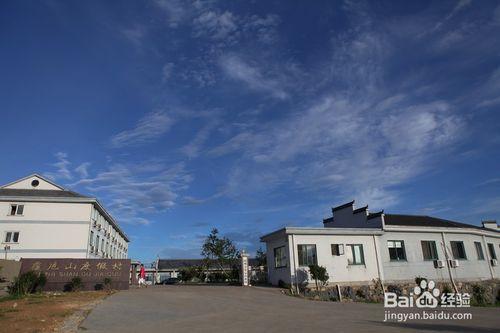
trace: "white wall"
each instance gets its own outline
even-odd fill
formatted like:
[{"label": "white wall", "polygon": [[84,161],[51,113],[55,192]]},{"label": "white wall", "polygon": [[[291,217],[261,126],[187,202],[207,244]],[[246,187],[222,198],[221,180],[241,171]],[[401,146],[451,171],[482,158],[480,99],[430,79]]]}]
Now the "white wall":
[{"label": "white wall", "polygon": [[[56,203],[34,202],[0,202],[0,256],[5,257],[4,245],[9,245],[11,249],[6,252],[9,259],[49,257],[65,258],[86,258],[90,220],[89,220],[91,204],[77,203]],[[24,204],[24,211],[22,216],[10,216],[10,207],[11,203]],[[19,232],[19,243],[5,243],[5,235],[7,231]]]},{"label": "white wall", "polygon": [[[406,280],[411,282],[418,276],[424,277],[438,281],[448,281],[450,278],[446,263],[444,268],[434,268],[434,262],[424,260],[421,244],[421,240],[426,240],[435,241],[438,254],[440,260],[445,260],[445,255],[441,233],[435,232],[397,232],[391,231],[383,234],[380,238],[381,258],[382,258],[385,281],[389,282]],[[459,260],[459,267],[451,269],[452,277],[458,281],[463,280],[482,280],[491,279],[490,264],[487,255],[487,250],[481,236],[472,234],[446,232],[444,235],[446,247],[450,258],[452,257],[450,241],[463,241],[465,248],[467,260]],[[407,261],[391,261],[389,255],[387,244],[388,240],[404,240]],[[474,243],[476,241],[481,243],[485,260],[478,260],[476,249]],[[498,257],[498,239],[488,237],[488,242],[495,244]],[[494,267],[493,278],[499,278],[497,267]]]},{"label": "white wall", "polygon": [[[274,285],[278,285],[279,280],[289,284],[291,283],[290,268],[290,260],[289,262],[290,254],[290,249],[288,245],[287,238],[283,233],[281,236],[266,243],[266,250],[268,270],[268,282]],[[275,268],[274,253],[274,249],[285,245],[285,250],[287,254],[287,263],[286,267]]]},{"label": "white wall", "polygon": [[[297,249],[299,244],[315,244],[316,246],[318,265],[325,267],[330,277],[329,283],[360,283],[369,282],[378,277],[377,263],[373,238],[371,235],[358,236],[352,235],[294,235],[296,256],[295,261],[298,273],[299,282],[302,275],[300,271],[308,273],[309,269],[306,267],[300,267],[298,263],[298,254]],[[362,244],[363,248],[365,265],[349,265],[348,260],[350,252],[350,248],[347,244]],[[331,250],[331,244],[344,244],[344,255],[336,256],[332,255]],[[309,279],[309,284],[314,282]]]},{"label": "white wall", "polygon": [[[417,232],[387,231],[383,234],[375,236],[376,248],[373,235],[324,235],[319,234],[307,235],[285,235],[284,231],[266,242],[267,252],[269,282],[276,285],[280,279],[287,283],[294,283],[296,268],[299,283],[308,274],[308,268],[298,266],[298,255],[297,246],[301,244],[316,244],[318,265],[326,267],[330,278],[329,283],[350,284],[365,283],[379,277],[376,252],[378,252],[381,276],[385,283],[414,281],[419,276],[438,281],[449,281],[449,274],[446,264],[441,232]],[[445,235],[445,243],[450,257],[451,251],[450,241],[463,241],[468,260],[459,260],[459,267],[451,269],[452,276],[457,281],[466,281],[485,280],[493,278],[500,278],[500,266],[491,266],[487,243],[494,244],[497,257],[500,260],[500,238],[492,236],[483,236],[478,234],[447,231]],[[445,268],[435,268],[432,260],[424,260],[421,244],[422,240],[435,241],[438,253],[439,259],[445,261]],[[391,261],[387,244],[387,240],[404,240],[407,261]],[[348,244],[363,244],[365,265],[348,265],[349,249]],[[273,249],[283,245],[287,245],[288,261],[287,267],[279,269],[274,268],[274,253]],[[344,244],[345,254],[340,256],[331,255],[331,244]],[[485,260],[478,260],[474,241],[481,242]]]}]

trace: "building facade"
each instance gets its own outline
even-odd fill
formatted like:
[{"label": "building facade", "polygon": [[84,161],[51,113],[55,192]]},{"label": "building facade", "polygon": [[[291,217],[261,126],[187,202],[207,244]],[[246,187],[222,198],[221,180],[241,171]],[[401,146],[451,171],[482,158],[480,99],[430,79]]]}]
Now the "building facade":
[{"label": "building facade", "polygon": [[123,259],[127,258],[129,239],[113,218],[97,200],[66,189],[37,174],[34,174],[0,187],[0,234],[1,240],[0,255],[1,259],[42,258],[110,258]]},{"label": "building facade", "polygon": [[384,214],[384,212],[369,214],[367,206],[354,210],[354,201],[332,209],[333,217],[325,219],[323,228],[291,228],[287,227],[261,237],[261,241],[267,243],[268,281],[276,286],[281,281],[288,284],[295,285],[311,282],[308,266],[314,264],[326,267],[329,277],[329,282],[335,284],[367,284],[378,278],[384,283],[401,283],[414,281],[416,277],[423,277],[437,281],[472,281],[496,279],[500,278],[497,256],[500,252],[500,231],[495,221],[484,222],[482,227],[426,216]]}]

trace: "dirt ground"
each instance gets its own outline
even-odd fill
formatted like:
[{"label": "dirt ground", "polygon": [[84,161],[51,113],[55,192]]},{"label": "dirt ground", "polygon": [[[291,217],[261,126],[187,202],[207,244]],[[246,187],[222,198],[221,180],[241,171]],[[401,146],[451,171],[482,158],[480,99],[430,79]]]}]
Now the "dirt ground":
[{"label": "dirt ground", "polygon": [[46,293],[38,295],[32,295],[22,299],[0,299],[0,332],[12,333],[13,332],[31,333],[40,332],[67,332],[68,321],[76,328],[78,321],[84,319],[85,312],[101,300],[108,296],[107,292],[94,291],[92,292],[58,293]]}]

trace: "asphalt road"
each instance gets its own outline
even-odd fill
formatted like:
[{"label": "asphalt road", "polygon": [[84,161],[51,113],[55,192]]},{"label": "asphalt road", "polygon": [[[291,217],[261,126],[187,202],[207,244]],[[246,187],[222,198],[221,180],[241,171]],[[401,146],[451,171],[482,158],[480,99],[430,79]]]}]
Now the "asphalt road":
[{"label": "asphalt road", "polygon": [[216,286],[182,286],[174,285],[153,287],[123,291],[109,297],[95,308],[81,325],[79,332],[224,332],[410,332],[473,332],[478,333],[497,332],[500,325],[500,308],[470,308],[465,310],[472,313],[472,320],[424,320],[401,323],[395,322],[384,322],[384,307],[380,304],[324,302],[305,300],[281,294],[279,290],[272,288],[267,288]]}]

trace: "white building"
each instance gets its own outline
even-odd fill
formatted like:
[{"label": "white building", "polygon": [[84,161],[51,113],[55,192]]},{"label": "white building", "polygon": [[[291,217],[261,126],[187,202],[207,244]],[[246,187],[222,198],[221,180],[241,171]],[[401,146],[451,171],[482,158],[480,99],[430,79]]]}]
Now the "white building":
[{"label": "white building", "polygon": [[409,282],[420,276],[437,281],[467,281],[484,280],[500,278],[500,270],[497,259],[500,243],[500,229],[495,221],[484,222],[482,227],[426,216],[398,215],[379,213],[369,214],[367,207],[352,209],[355,201],[333,208],[333,217],[324,220],[324,228],[305,228],[287,227],[261,237],[261,241],[266,243],[267,253],[269,282],[276,285],[281,281],[293,285],[311,282],[307,265],[316,264],[326,267],[330,278],[328,282],[338,284],[368,284],[374,279],[379,279],[385,283]]},{"label": "white building", "polygon": [[0,258],[4,259],[37,258],[127,258],[129,240],[113,218],[97,200],[68,190],[37,174],[34,174],[0,187],[0,235],[1,239]]}]

